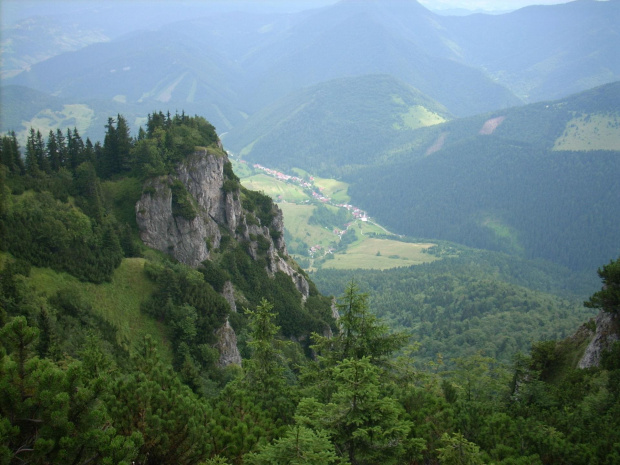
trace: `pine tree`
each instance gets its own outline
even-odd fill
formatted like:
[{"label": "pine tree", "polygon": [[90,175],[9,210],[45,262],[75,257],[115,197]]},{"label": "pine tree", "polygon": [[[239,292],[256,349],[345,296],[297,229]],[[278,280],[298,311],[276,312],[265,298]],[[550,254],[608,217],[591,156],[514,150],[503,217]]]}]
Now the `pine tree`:
[{"label": "pine tree", "polygon": [[337,463],[342,463],[336,454],[334,446],[324,432],[316,432],[304,426],[296,425],[289,428],[284,436],[261,448],[258,452],[247,454],[244,458],[244,464],[253,465],[325,465]]},{"label": "pine tree", "polygon": [[126,172],[131,170],[131,150],[133,143],[130,134],[130,130],[127,121],[120,113],[117,117],[116,135],[117,139],[117,149],[118,153],[117,155],[119,172]]},{"label": "pine tree", "polygon": [[409,337],[404,333],[391,333],[386,325],[381,322],[370,310],[368,304],[368,296],[360,292],[355,283],[350,283],[337,305],[340,316],[338,321],[339,330],[332,338],[313,333],[312,338],[314,342],[313,348],[317,354],[316,360],[307,364],[302,373],[303,384],[310,389],[311,395],[317,396],[320,400],[329,401],[334,388],[334,378],[332,371],[339,363],[346,359],[353,360],[360,360],[365,357],[374,365],[387,369],[392,355],[406,344]]},{"label": "pine tree", "polygon": [[56,134],[56,142],[58,150],[59,165],[65,168],[69,166],[69,159],[67,146],[65,137],[61,129],[57,129]]},{"label": "pine tree", "polygon": [[43,172],[48,174],[51,173],[51,166],[49,160],[46,155],[45,147],[45,143],[41,132],[37,129],[34,139],[34,148],[38,163],[39,167]]},{"label": "pine tree", "polygon": [[4,463],[62,464],[111,463],[128,464],[137,454],[136,443],[140,440],[139,436],[128,437],[118,436],[115,429],[111,428],[102,399],[107,388],[106,379],[100,377],[88,378],[79,362],[65,361],[62,367],[46,359],[40,359],[34,356],[37,344],[38,330],[27,325],[25,317],[14,317],[0,332],[0,338],[8,351],[8,356],[0,358],[0,430],[2,434],[0,453]]},{"label": "pine tree", "polygon": [[84,160],[84,144],[75,126],[72,132],[67,128],[67,153],[68,157],[69,167],[72,172],[75,172],[77,168]]},{"label": "pine tree", "polygon": [[601,290],[593,294],[589,300],[583,304],[589,308],[598,308],[616,315],[620,314],[620,258],[598,269],[598,274],[603,282],[603,286]]},{"label": "pine tree", "polygon": [[26,145],[25,165],[27,173],[31,176],[37,177],[41,174],[40,158],[42,158],[38,152],[37,140],[35,130],[31,127],[27,140]]},{"label": "pine tree", "polygon": [[125,376],[117,380],[113,388],[114,398],[109,405],[114,424],[121,435],[128,436],[140,436],[143,441],[138,453],[137,462],[148,465],[167,464],[189,465],[199,463],[210,455],[212,443],[208,433],[208,426],[211,415],[210,410],[204,400],[200,399],[186,386],[181,383],[171,368],[162,362],[150,337],[146,337],[134,357],[135,369]]},{"label": "pine tree", "polygon": [[409,432],[412,426],[410,422],[403,419],[404,411],[401,405],[383,391],[384,387],[380,368],[372,364],[368,356],[360,359],[345,359],[333,369],[335,389],[330,403],[324,403],[312,398],[302,399],[297,410],[297,418],[300,423],[317,431],[326,431],[338,450],[347,457],[351,464],[400,463],[402,456],[409,446]]},{"label": "pine tree", "polygon": [[101,170],[100,170],[99,175],[103,178],[107,178],[121,171],[119,165],[117,158],[118,148],[118,139],[116,133],[116,121],[110,117],[105,127],[106,131],[102,148],[102,155],[100,165]]},{"label": "pine tree", "polygon": [[54,132],[50,129],[48,137],[46,148],[46,154],[52,171],[57,172],[62,166],[61,158],[61,154],[58,145]]},{"label": "pine tree", "polygon": [[14,130],[6,136],[2,136],[1,152],[2,154],[0,162],[6,166],[10,173],[14,173],[20,175],[24,174],[25,170],[24,164],[19,151],[19,147]]},{"label": "pine tree", "polygon": [[263,298],[255,311],[245,309],[249,319],[248,325],[250,332],[250,338],[248,343],[251,353],[250,359],[244,361],[245,378],[243,384],[260,405],[274,413],[274,419],[285,421],[292,418],[293,409],[291,391],[292,386],[288,386],[285,376],[286,366],[282,349],[285,343],[277,339],[276,335],[280,329],[275,323],[276,314],[272,312],[274,306]]}]

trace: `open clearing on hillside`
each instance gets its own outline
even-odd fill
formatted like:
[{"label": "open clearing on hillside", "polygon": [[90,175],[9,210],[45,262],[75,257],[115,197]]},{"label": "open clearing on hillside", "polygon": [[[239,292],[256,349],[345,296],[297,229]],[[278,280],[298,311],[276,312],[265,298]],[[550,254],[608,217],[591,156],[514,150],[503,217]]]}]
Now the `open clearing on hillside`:
[{"label": "open clearing on hillside", "polygon": [[566,125],[564,132],[555,142],[553,150],[562,151],[562,150],[571,151],[608,150],[618,150],[620,146],[620,114],[590,114],[573,118]]},{"label": "open clearing on hillside", "polygon": [[308,199],[308,197],[300,187],[289,183],[285,183],[264,174],[258,174],[242,179],[243,186],[250,190],[261,191],[275,199],[281,198],[290,202],[303,201]]},{"label": "open clearing on hillside", "polygon": [[280,203],[279,206],[283,212],[285,226],[292,236],[306,243],[310,246],[321,245],[326,248],[329,243],[339,240],[333,232],[318,225],[309,225],[308,221],[316,207],[313,205],[301,205],[289,203]]},{"label": "open clearing on hillside", "polygon": [[[153,293],[154,285],[147,277],[143,270],[145,262],[142,258],[123,259],[120,266],[115,271],[110,282],[97,285],[85,282],[81,282],[76,278],[65,273],[56,272],[48,268],[32,268],[28,279],[35,283],[35,287],[42,290],[48,297],[65,288],[76,289],[83,301],[100,310],[100,315],[117,328],[117,341],[121,344],[133,347],[141,341],[145,335],[161,333],[162,329],[154,319],[143,314],[140,310],[141,304]],[[167,359],[171,359],[169,347],[160,347],[160,354]],[[155,340],[166,340],[165,334]]]},{"label": "open clearing on hillside", "polygon": [[64,106],[62,111],[53,111],[49,109],[42,110],[38,113],[29,121],[22,121],[23,130],[19,131],[17,135],[18,139],[21,143],[25,142],[31,127],[40,131],[45,139],[50,130],[56,131],[57,128],[77,128],[79,133],[84,133],[90,126],[94,119],[94,111],[88,106],[84,104],[71,104]]},{"label": "open clearing on hillside", "polygon": [[324,196],[330,198],[335,203],[345,204],[350,202],[350,198],[348,195],[348,189],[349,185],[347,183],[333,179],[314,177],[314,183],[319,189]]},{"label": "open clearing on hillside", "polygon": [[345,254],[336,254],[333,259],[327,260],[322,266],[323,268],[342,269],[385,269],[410,266],[433,262],[439,258],[423,252],[423,251],[435,245],[430,243],[408,243],[383,239],[367,238],[359,243],[350,247]]},{"label": "open clearing on hillside", "polygon": [[411,130],[434,125],[442,123],[446,121],[446,119],[436,113],[433,112],[420,105],[409,107],[408,112],[401,114],[402,125],[395,123],[393,127],[398,130],[407,129]]}]

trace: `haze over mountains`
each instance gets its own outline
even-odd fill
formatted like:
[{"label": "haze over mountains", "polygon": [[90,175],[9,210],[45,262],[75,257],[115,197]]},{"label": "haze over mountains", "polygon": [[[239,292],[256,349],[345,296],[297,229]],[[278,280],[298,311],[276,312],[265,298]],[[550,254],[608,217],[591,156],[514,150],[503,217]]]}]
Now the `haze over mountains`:
[{"label": "haze over mountains", "polygon": [[[61,12],[74,14],[28,18],[3,31],[2,131],[13,130],[24,135],[31,125],[43,130],[76,126],[82,135],[101,141],[106,118],[120,112],[137,131],[149,112],[165,110],[202,115],[215,125],[227,148],[247,159],[283,169],[297,167],[348,180],[353,198],[401,234],[440,238],[550,260],[579,269],[595,266],[619,253],[620,231],[613,223],[620,172],[617,85],[591,89],[620,80],[620,1],[581,0],[553,6],[533,6],[502,15],[441,16],[415,1],[346,0],[319,8],[289,12],[274,7],[239,11],[220,3],[191,2],[182,8],[166,3],[146,4],[63,4]],[[480,134],[482,126],[490,120],[489,134]]]},{"label": "haze over mountains", "polygon": [[[457,117],[538,100],[556,98],[619,79],[620,61],[616,45],[620,3],[582,0],[561,5],[527,8],[504,15],[438,16],[414,1],[344,1],[332,6],[294,14],[223,13],[194,6],[189,11],[195,19],[162,24],[164,15],[175,21],[180,15],[179,9],[147,8],[136,2],[115,12],[121,20],[114,28],[108,20],[115,10],[85,11],[76,4],[72,20],[74,31],[58,28],[84,46],[98,33],[112,40],[92,44],[76,51],[50,58],[5,81],[4,85],[23,85],[66,99],[68,103],[88,103],[96,110],[116,98],[118,110],[141,116],[159,106],[202,112],[222,133],[238,124],[243,117],[300,88],[335,78],[368,74],[389,74],[411,85],[447,107]],[[29,41],[28,55],[36,55],[34,41],[40,49],[49,48],[49,36],[60,32],[39,19],[39,28],[17,38],[15,28],[4,33],[12,42],[3,49],[3,67],[17,66],[22,43]]]}]

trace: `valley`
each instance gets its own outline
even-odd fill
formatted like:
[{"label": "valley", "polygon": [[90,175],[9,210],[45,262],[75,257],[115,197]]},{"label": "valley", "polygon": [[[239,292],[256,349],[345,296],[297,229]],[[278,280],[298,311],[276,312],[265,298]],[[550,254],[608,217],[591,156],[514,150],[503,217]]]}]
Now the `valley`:
[{"label": "valley", "polygon": [[[376,222],[363,211],[349,204],[350,199],[347,194],[347,183],[326,178],[316,178],[302,171],[303,178],[296,175],[289,175],[257,164],[251,165],[240,158],[231,157],[235,171],[239,176],[244,187],[265,193],[271,197],[283,211],[288,248],[294,258],[309,272],[322,268],[347,269],[386,269],[432,262],[437,259],[427,251],[436,244],[403,242],[402,238],[390,232]],[[333,224],[313,224],[311,219],[318,205],[327,208],[344,212],[345,223]]]}]

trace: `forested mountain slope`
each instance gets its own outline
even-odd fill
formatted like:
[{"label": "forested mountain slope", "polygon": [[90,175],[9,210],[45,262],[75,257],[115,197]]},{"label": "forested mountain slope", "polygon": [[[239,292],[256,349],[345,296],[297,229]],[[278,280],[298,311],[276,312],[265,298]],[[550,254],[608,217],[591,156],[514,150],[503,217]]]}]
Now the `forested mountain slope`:
[{"label": "forested mountain slope", "polygon": [[377,216],[382,223],[410,236],[445,239],[478,247],[505,251],[526,257],[539,257],[577,269],[589,268],[611,256],[617,255],[620,231],[614,221],[620,212],[617,197],[620,175],[620,158],[617,144],[620,139],[620,115],[618,111],[619,83],[614,83],[559,101],[542,103],[457,121],[418,130],[412,146],[417,147],[387,161],[349,176],[350,194],[354,201]]},{"label": "forested mountain slope", "polygon": [[573,334],[582,323],[594,315],[593,311],[583,307],[583,299],[597,287],[591,275],[576,274],[565,268],[539,261],[534,262],[495,252],[461,248],[442,243],[429,251],[443,256],[441,260],[417,266],[387,270],[339,270],[321,269],[309,275],[324,294],[337,294],[341,287],[352,281],[369,294],[369,300],[374,311],[394,329],[405,330],[420,344],[417,357],[427,362],[442,360],[445,366],[453,367],[456,359],[480,353],[504,363],[510,363],[517,352],[529,352],[532,344],[540,340],[563,339]]},{"label": "forested mountain slope", "polygon": [[[22,159],[15,135],[3,136],[0,148],[0,416],[0,457],[3,463],[66,464],[120,464],[230,465],[286,463],[301,453],[309,464],[446,463],[465,457],[469,463],[559,462],[612,464],[617,457],[619,406],[617,344],[602,353],[599,365],[585,370],[574,368],[592,334],[588,325],[576,340],[535,342],[529,356],[519,354],[510,368],[483,354],[462,354],[446,373],[414,356],[416,346],[406,333],[393,331],[372,312],[369,300],[353,282],[340,291],[335,309],[287,256],[279,210],[266,195],[241,188],[212,125],[201,117],[150,113],[145,127],[133,138],[123,117],[109,118],[103,143],[82,139],[77,130],[51,132],[46,138],[32,129]],[[481,319],[512,306],[530,326],[551,306],[568,321],[574,308],[551,297],[484,277],[480,281],[470,271],[472,256],[463,256],[460,275],[444,275],[438,280],[395,272],[394,302],[400,306],[403,286],[428,289],[418,298],[426,330],[435,322],[444,333],[467,324],[440,317]],[[477,265],[504,279],[566,294],[553,267],[511,263],[506,256]],[[587,302],[617,318],[617,261],[599,271],[604,287]],[[456,252],[448,247],[433,252],[447,258]],[[228,353],[235,345],[233,327],[238,334],[238,354]],[[445,260],[441,274],[455,264]],[[506,336],[506,347],[520,344]]]},{"label": "forested mountain slope", "polygon": [[[366,2],[346,1],[314,10],[284,14],[274,12],[240,11],[215,3],[207,5],[185,5],[183,10],[161,3],[146,12],[135,6],[117,5],[119,21],[112,25],[106,23],[113,11],[109,5],[97,10],[71,4],[59,5],[57,15],[73,15],[86,33],[102,34],[106,39],[77,50],[92,39],[68,32],[77,49],[30,65],[1,84],[26,86],[67,99],[66,104],[87,104],[96,114],[86,135],[99,136],[100,124],[111,112],[135,116],[128,119],[135,131],[149,112],[165,103],[170,108],[205,114],[222,133],[240,124],[243,119],[292,92],[333,79],[371,74],[388,74],[415,87],[444,106],[454,115],[463,116],[538,100],[557,98],[618,79],[619,56],[617,46],[618,3],[583,0],[562,5],[525,9],[503,15],[439,16],[412,1]],[[49,55],[49,40],[39,44],[35,38],[55,33],[50,29],[34,36],[21,57],[21,43],[5,49],[14,62],[31,60],[33,54]],[[47,108],[42,101],[39,109],[23,118],[26,122]],[[21,131],[21,127],[3,123],[2,130]]]},{"label": "forested mountain slope", "polygon": [[440,123],[450,119],[451,115],[444,107],[405,83],[387,75],[370,75],[358,77],[337,79],[301,90],[282,99],[249,118],[245,123],[226,134],[224,139],[229,149],[247,160],[286,170],[296,167],[300,167],[311,173],[334,178],[356,167],[378,163],[414,129]]}]

